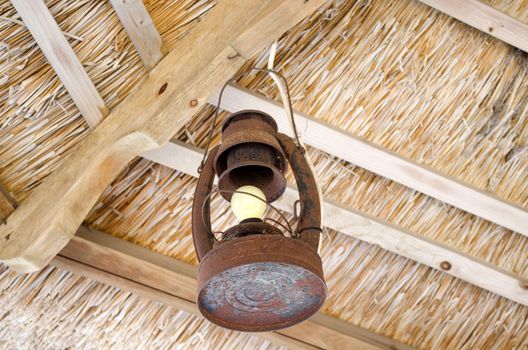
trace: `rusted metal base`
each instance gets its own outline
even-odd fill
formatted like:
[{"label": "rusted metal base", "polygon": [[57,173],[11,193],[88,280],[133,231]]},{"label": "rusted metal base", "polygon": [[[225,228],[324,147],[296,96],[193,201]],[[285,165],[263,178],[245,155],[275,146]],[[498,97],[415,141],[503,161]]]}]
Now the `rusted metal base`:
[{"label": "rusted metal base", "polygon": [[252,332],[276,330],[296,324],[310,317],[318,311],[326,299],[326,286],[324,282],[321,259],[317,253],[307,244],[302,241],[278,235],[251,235],[226,242],[212,250],[201,261],[198,274],[198,306],[202,314],[213,323],[229,329]]}]

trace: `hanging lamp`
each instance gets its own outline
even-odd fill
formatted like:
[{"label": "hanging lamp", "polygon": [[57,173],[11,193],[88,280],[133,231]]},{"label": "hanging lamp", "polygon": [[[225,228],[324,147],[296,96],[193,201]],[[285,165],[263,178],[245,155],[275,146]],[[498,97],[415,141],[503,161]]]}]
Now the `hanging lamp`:
[{"label": "hanging lamp", "polygon": [[[287,98],[284,102],[291,120],[295,139],[278,132],[277,124],[271,116],[259,110],[245,110],[232,114],[223,122],[221,144],[208,151],[214,129],[223,92],[228,84],[236,77],[225,84],[220,93],[219,99],[209,136],[209,142],[201,165],[193,203],[192,230],[195,249],[199,260],[197,302],[200,311],[209,321],[226,328],[248,332],[276,330],[297,324],[315,314],[325,302],[326,292],[321,259],[318,253],[321,230],[321,204],[318,186],[304,147],[299,139],[293,118],[292,110],[286,83]],[[218,193],[229,202],[239,223],[223,232],[220,238],[215,238],[211,228],[210,198],[214,193]],[[285,173],[289,165],[293,173],[299,193],[299,200],[293,206],[297,222],[294,229],[271,203],[280,197],[286,189]],[[286,223],[265,219],[264,214],[267,207],[276,211]],[[272,70],[253,68],[280,77],[286,84],[285,78]],[[213,187],[216,178],[217,188]]]}]

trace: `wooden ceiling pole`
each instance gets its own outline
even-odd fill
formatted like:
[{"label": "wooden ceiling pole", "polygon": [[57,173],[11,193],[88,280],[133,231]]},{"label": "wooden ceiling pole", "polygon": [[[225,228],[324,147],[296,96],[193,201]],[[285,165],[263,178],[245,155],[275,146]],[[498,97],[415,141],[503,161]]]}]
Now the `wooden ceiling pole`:
[{"label": "wooden ceiling pole", "polygon": [[528,25],[488,5],[478,0],[418,0],[421,2],[458,20],[494,37],[528,53]]},{"label": "wooden ceiling pole", "polygon": [[36,188],[0,229],[0,260],[20,272],[31,272],[45,266],[70,239],[102,192],[135,156],[164,144],[205,104],[207,99],[220,85],[231,77],[254,55],[291,27],[320,7],[325,0],[247,0],[243,2],[232,0],[221,0],[189,34],[180,40],[176,46],[152,71],[149,77],[134,90],[120,105],[116,107],[61,165]]},{"label": "wooden ceiling pole", "polygon": [[[472,187],[398,155],[352,135],[345,131],[301,113],[293,111],[295,118],[301,129],[302,137],[305,143],[344,160],[449,204],[519,233],[528,236],[528,211],[498,198],[492,194]],[[221,108],[231,112],[247,109],[255,109],[263,111],[273,116],[277,122],[281,131],[291,135],[291,128],[286,114],[282,105],[253,92],[236,86],[228,86],[224,92]],[[217,104],[217,96],[213,95],[208,101],[212,104]]]},{"label": "wooden ceiling pole", "polygon": [[105,104],[85,70],[64,36],[57,23],[42,0],[11,0],[11,2],[42,51],[44,55],[57,74],[69,94],[90,127],[95,127],[109,112]]},{"label": "wooden ceiling pole", "polygon": [[[520,277],[467,255],[461,252],[429,239],[419,236],[373,217],[339,204],[325,198],[323,205],[324,225],[329,228],[369,243],[378,245],[385,249],[436,269],[514,301],[528,306],[528,292],[522,287],[527,282]],[[197,168],[202,158],[202,150],[184,143],[172,142],[165,147],[147,152],[143,157],[197,178]],[[293,210],[293,203],[299,197],[296,189],[288,186],[283,196],[274,203],[279,209],[289,212]]]}]

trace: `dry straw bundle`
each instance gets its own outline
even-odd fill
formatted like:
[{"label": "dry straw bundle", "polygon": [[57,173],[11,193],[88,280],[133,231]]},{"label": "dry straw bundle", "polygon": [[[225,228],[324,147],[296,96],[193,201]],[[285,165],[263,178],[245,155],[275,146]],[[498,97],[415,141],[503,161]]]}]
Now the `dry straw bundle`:
[{"label": "dry straw bundle", "polygon": [[275,350],[281,348],[253,336],[225,330],[197,317],[139,297],[127,292],[76,276],[66,271],[49,267],[38,273],[27,275],[18,275],[1,266],[0,271],[0,305],[2,324],[0,331],[0,347],[4,349],[116,349],[202,349],[209,348],[230,350],[234,347],[245,349]]},{"label": "dry straw bundle", "polygon": [[[276,65],[289,80],[295,108],[405,156],[525,207],[528,203],[528,60],[525,55],[413,0],[371,1],[331,1],[322,11],[295,28],[281,40]],[[322,252],[330,295],[325,312],[420,348],[519,348],[528,348],[528,307],[524,307],[411,261],[336,232],[325,233]],[[13,11],[5,0],[2,5],[10,21],[0,21],[2,42],[6,43],[7,84],[2,87],[2,137],[0,141],[0,179],[20,200],[63,159],[63,155],[89,131],[25,30],[18,25]],[[528,239],[313,149],[309,151],[315,164],[325,196],[461,250],[520,275],[528,277]],[[191,204],[195,179],[144,160],[137,160],[109,187],[86,221],[95,227],[151,249],[196,264],[190,233]],[[147,74],[106,1],[60,1],[49,3],[63,30],[84,40],[70,40],[110,108]],[[48,285],[37,277],[19,277],[3,272],[4,301],[16,290],[32,297],[9,305],[31,305],[46,284],[50,291],[76,299],[81,293],[94,302],[108,302],[94,307],[99,320],[86,326],[93,332],[106,323],[115,324],[109,334],[95,333],[107,344],[130,331],[127,324],[102,311],[106,308],[124,313],[145,301],[52,268],[41,274],[63,277],[65,285],[88,285],[92,287],[61,287],[54,276]],[[213,4],[207,1],[151,1],[146,6],[169,48]],[[213,109],[205,107],[177,137],[202,147]],[[247,75],[240,83],[273,98],[278,98],[276,88],[264,74]],[[184,325],[201,321],[154,304],[147,305],[172,323],[177,317]],[[213,205],[219,230],[233,223],[227,205],[218,199]],[[492,5],[523,19],[523,0]],[[257,340],[231,335],[233,346]],[[60,314],[82,322],[81,311]],[[265,65],[265,51],[252,64]],[[115,300],[134,299],[129,304],[111,304]],[[39,304],[41,314],[55,304]],[[30,70],[16,67],[28,59]],[[159,344],[172,344],[161,339],[171,332],[160,334]],[[141,321],[152,325],[156,322],[146,318]],[[21,286],[8,292],[10,284]]]}]

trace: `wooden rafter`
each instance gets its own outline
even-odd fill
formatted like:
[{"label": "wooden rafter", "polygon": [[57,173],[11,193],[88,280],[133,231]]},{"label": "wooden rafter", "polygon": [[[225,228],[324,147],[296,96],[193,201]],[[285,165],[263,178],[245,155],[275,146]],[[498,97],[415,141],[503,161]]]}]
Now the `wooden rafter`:
[{"label": "wooden rafter", "polygon": [[528,25],[488,5],[478,0],[418,0],[421,2],[454,18],[492,36],[524,51],[528,53]]},{"label": "wooden rafter", "polygon": [[166,52],[159,34],[153,22],[144,5],[142,0],[109,0],[137,51],[147,69],[150,70],[159,63],[160,60],[165,56]]},{"label": "wooden rafter", "polygon": [[85,119],[89,126],[94,127],[109,113],[103,100],[61,31],[57,23],[42,0],[11,0],[13,5],[42,51],[44,55],[57,74],[67,91]]},{"label": "wooden rafter", "polygon": [[[304,142],[323,151],[382,176],[402,184],[425,194],[519,233],[528,236],[528,211],[498,198],[492,194],[477,189],[411,161],[354,136],[342,130],[299,112],[294,112],[295,118],[301,129]],[[244,109],[256,109],[261,110],[273,116],[276,120],[281,130],[290,133],[288,118],[282,106],[260,95],[236,86],[228,86],[224,92],[221,108],[231,112],[235,112]],[[211,104],[217,104],[217,96],[212,96],[209,100]]]},{"label": "wooden rafter", "polygon": [[249,0],[242,2],[231,0],[224,0],[219,2],[189,34],[180,40],[174,49],[159,63],[146,80],[142,83],[118,106],[99,125],[79,146],[23,203],[0,228],[0,260],[21,272],[30,272],[45,266],[70,239],[102,192],[120,172],[135,156],[164,144],[205,104],[207,99],[221,83],[233,76],[251,57],[305,17],[313,12],[323,4],[324,0]]},{"label": "wooden rafter", "polygon": [[[520,277],[481,261],[437,242],[419,236],[356,210],[342,206],[333,201],[324,199],[323,221],[325,226],[369,243],[378,245],[385,249],[447,273],[451,275],[521,304],[528,305],[528,294],[523,286],[526,282]],[[202,158],[203,151],[187,144],[176,142],[172,142],[162,148],[146,152],[143,157],[197,178],[197,169]],[[283,196],[273,204],[279,208],[291,213],[294,201],[299,197],[297,191],[289,186]]]}]

